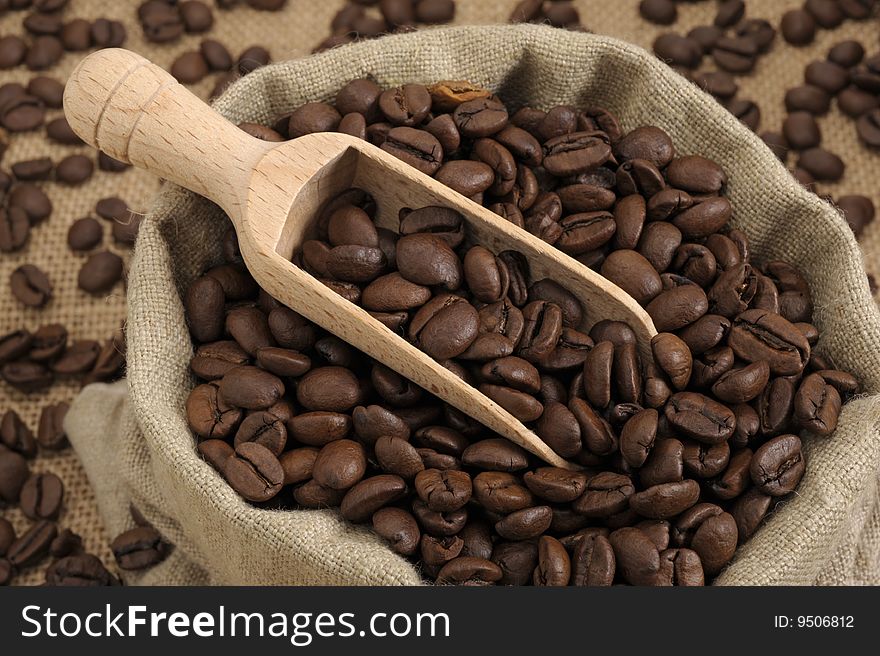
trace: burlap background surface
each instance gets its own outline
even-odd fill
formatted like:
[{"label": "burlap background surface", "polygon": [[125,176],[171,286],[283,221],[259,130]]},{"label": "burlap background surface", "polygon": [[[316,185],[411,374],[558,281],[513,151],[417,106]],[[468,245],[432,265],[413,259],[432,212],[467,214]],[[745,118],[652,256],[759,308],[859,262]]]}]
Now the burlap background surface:
[{"label": "burlap background surface", "polygon": [[[10,295],[4,282],[0,287],[0,335],[23,324],[31,327],[57,321],[68,325],[74,338],[106,338],[125,315],[125,291],[121,284],[107,298],[92,298],[76,289],[76,273],[85,257],[72,254],[66,246],[66,232],[71,222],[91,212],[97,199],[117,194],[137,210],[146,211],[157,188],[156,180],[132,169],[123,174],[97,173],[87,185],[73,190],[52,184],[44,185],[56,208],[50,220],[33,231],[31,243],[22,253],[0,257],[0,281],[7,281],[9,273],[22,262],[34,262],[47,272],[55,287],[55,300],[43,311],[25,311]],[[295,0],[281,14],[263,13],[243,7],[229,12],[215,11],[216,23],[210,36],[227,43],[234,54],[257,42],[269,46],[275,61],[302,56],[326,36],[332,15],[343,4],[341,0]],[[761,129],[778,129],[784,115],[783,96],[786,88],[802,83],[803,67],[810,60],[823,57],[830,45],[844,38],[859,38],[872,53],[877,47],[877,22],[847,23],[834,31],[820,31],[814,45],[794,49],[777,38],[773,51],[761,59],[754,75],[740,78],[740,97],[756,100],[762,109]],[[91,487],[74,453],[40,456],[33,468],[54,471],[66,481],[68,497],[61,523],[83,534],[88,548],[111,562]],[[880,157],[862,147],[855,137],[852,122],[835,111],[820,121],[825,146],[843,156],[849,167],[842,183],[821,186],[822,192],[867,194],[880,206],[880,195],[876,183],[880,169]],[[144,41],[135,17],[137,0],[123,0],[111,3],[101,0],[71,0],[66,15],[89,18],[104,16],[122,20],[128,28],[126,46],[167,67],[180,52],[196,48],[201,36],[186,36],[174,45],[157,46]],[[637,17],[637,0],[578,0],[583,22],[596,33],[613,35],[647,47],[665,29],[646,23]],[[13,406],[35,428],[41,408],[49,402],[72,399],[78,389],[72,384],[57,384],[48,395],[25,397],[0,384],[0,409]],[[506,20],[515,0],[458,0],[457,23],[486,24]],[[17,136],[3,160],[4,169],[17,160],[48,155],[56,160],[79,149],[53,146],[37,135]],[[679,3],[679,20],[671,29],[684,33],[692,26],[711,22],[715,9],[715,2]],[[776,24],[783,11],[801,4],[800,0],[748,1],[748,17],[764,17]],[[880,273],[880,228],[876,222],[862,239],[868,272]],[[838,580],[853,562],[877,562],[877,553],[856,553],[839,559],[823,580]],[[11,12],[0,18],[0,34],[21,31],[22,12]],[[79,58],[69,53],[49,74],[64,80]],[[22,69],[0,72],[0,81],[26,81],[33,75]],[[17,579],[21,583],[38,583],[42,573],[34,570]],[[3,510],[21,530],[28,524],[16,511]],[[204,98],[214,83],[212,78],[194,87]],[[92,429],[97,443],[101,443],[102,428],[97,421]],[[875,545],[880,539],[877,517],[871,526]],[[114,250],[107,225],[105,243]],[[111,534],[126,527],[110,526]],[[828,490],[829,499],[841,491]]]}]

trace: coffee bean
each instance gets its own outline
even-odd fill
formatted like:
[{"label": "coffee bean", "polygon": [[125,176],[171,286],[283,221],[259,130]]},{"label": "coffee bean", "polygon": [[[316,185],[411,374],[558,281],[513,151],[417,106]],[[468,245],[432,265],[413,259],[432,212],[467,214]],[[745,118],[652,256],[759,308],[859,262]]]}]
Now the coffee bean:
[{"label": "coffee bean", "polygon": [[15,568],[20,569],[36,564],[48,554],[50,546],[58,531],[55,523],[47,520],[41,520],[33,524],[29,530],[20,536],[9,547],[6,553],[6,558]]},{"label": "coffee bean", "polygon": [[140,526],[124,532],[116,537],[111,543],[110,547],[119,566],[126,570],[139,570],[156,565],[166,558],[170,550],[168,544],[164,542],[160,534],[153,527],[145,526]]},{"label": "coffee bean", "polygon": [[837,43],[829,50],[827,60],[845,68],[851,68],[859,64],[865,56],[865,50],[860,42],[853,40],[845,40]]},{"label": "coffee bean", "polygon": [[675,3],[671,0],[642,0],[639,5],[639,12],[644,19],[653,23],[661,25],[669,25],[675,22],[677,18],[677,11]]},{"label": "coffee bean", "polygon": [[831,0],[806,0],[804,4],[804,8],[815,20],[818,25],[827,29],[833,29],[840,25],[844,19],[844,13],[837,4]]},{"label": "coffee bean", "polygon": [[627,582],[633,585],[649,585],[653,583],[659,571],[660,561],[658,550],[645,533],[636,528],[629,527],[619,529],[611,533],[608,539],[614,551],[618,570]]},{"label": "coffee bean", "polygon": [[99,18],[92,23],[90,32],[91,40],[94,45],[100,48],[115,47],[120,47],[125,41],[127,36],[124,24],[119,21]]},{"label": "coffee bean", "polygon": [[[880,148],[880,110],[873,109],[860,117],[857,122],[857,132],[859,137],[863,143],[871,147]],[[837,171],[833,170],[836,165],[836,162],[828,169],[832,174]],[[842,163],[839,168],[842,175]]]},{"label": "coffee bean", "polygon": [[849,80],[848,71],[844,68],[832,62],[819,60],[809,63],[805,70],[805,82],[816,86],[824,90],[834,96],[847,86]]},{"label": "coffee bean", "polygon": [[67,413],[69,407],[67,403],[62,402],[44,407],[41,413],[37,435],[37,440],[41,448],[52,450],[59,450],[63,448],[67,445],[67,437],[63,427],[63,421]]},{"label": "coffee bean", "polygon": [[91,159],[84,155],[71,155],[60,160],[55,169],[55,173],[57,181],[67,184],[74,185],[78,185],[82,184],[92,177],[94,169],[94,164]]},{"label": "coffee bean", "polygon": [[15,269],[10,276],[10,286],[12,294],[17,300],[27,307],[40,308],[46,305],[52,297],[53,287],[45,273],[33,264],[24,264]]},{"label": "coffee bean", "polygon": [[345,495],[340,504],[340,511],[343,517],[349,521],[356,523],[366,522],[379,509],[395,501],[404,495],[407,489],[405,481],[397,475],[381,474],[365,479],[353,486]]},{"label": "coffee bean", "polygon": [[21,489],[31,474],[25,458],[20,454],[5,447],[0,450],[0,500],[13,504],[18,502]]},{"label": "coffee bean", "polygon": [[713,59],[718,66],[728,72],[740,74],[749,72],[754,68],[759,50],[757,43],[747,36],[741,37],[734,37],[722,36],[717,41],[712,51]]},{"label": "coffee bean", "polygon": [[871,199],[865,196],[857,195],[848,195],[839,197],[836,202],[838,208],[843,214],[845,219],[852,229],[857,238],[859,237],[867,226],[874,220],[875,212],[875,208]]},{"label": "coffee bean", "polygon": [[8,253],[20,250],[27,243],[30,233],[30,222],[27,213],[19,207],[12,207],[8,208],[0,208],[0,252]]},{"label": "coffee bean", "polygon": [[200,51],[189,51],[181,54],[171,63],[170,72],[181,84],[192,84],[196,83],[205,77],[209,72],[209,65],[206,59]]},{"label": "coffee bean", "polygon": [[785,101],[786,109],[790,112],[802,110],[815,115],[823,115],[829,110],[831,98],[828,93],[821,89],[812,85],[804,85],[787,90],[785,97]]},{"label": "coffee bean", "polygon": [[769,365],[771,372],[778,375],[792,375],[800,373],[809,358],[810,346],[806,339],[794,326],[781,316],[762,310],[747,310],[736,318],[727,341],[737,356],[750,362],[765,360]]},{"label": "coffee bean", "polygon": [[89,257],[80,269],[78,276],[78,285],[82,290],[92,294],[108,293],[123,276],[123,261],[117,254],[107,251],[102,251]]},{"label": "coffee bean", "polygon": [[687,69],[697,68],[701,60],[703,51],[701,42],[692,37],[686,37],[673,33],[665,33],[657,37],[652,46],[655,54],[661,59],[673,66],[680,66]]},{"label": "coffee bean", "polygon": [[745,4],[743,0],[723,0],[719,5],[714,21],[715,26],[722,28],[730,27],[738,23],[743,17],[745,13]]},{"label": "coffee bean", "polygon": [[319,453],[313,467],[313,477],[315,481],[325,487],[338,490],[344,490],[350,488],[362,478],[366,469],[366,457],[362,446],[354,441],[344,439],[332,442],[323,447]]},{"label": "coffee bean", "polygon": [[0,38],[0,69],[8,69],[16,67],[23,62],[27,51],[27,43],[17,35],[7,35]]},{"label": "coffee bean", "polygon": [[21,490],[19,504],[25,516],[33,520],[56,519],[60,513],[64,497],[64,486],[61,480],[52,473],[34,474],[26,481]]},{"label": "coffee bean", "polygon": [[421,535],[415,519],[407,511],[397,508],[382,508],[373,514],[372,519],[373,530],[381,537],[388,541],[392,549],[396,552],[403,555],[412,555],[417,551]]},{"label": "coffee bean", "polygon": [[821,141],[821,135],[818,124],[810,113],[802,111],[798,111],[789,114],[783,122],[783,134],[787,144],[796,150],[804,150],[818,146]]},{"label": "coffee bean", "polygon": [[813,41],[816,29],[816,22],[812,15],[803,9],[793,9],[784,13],[781,19],[780,28],[783,36],[787,42],[793,45],[799,46],[807,44]]},{"label": "coffee bean", "polygon": [[62,43],[57,37],[50,35],[42,35],[34,38],[29,48],[25,57],[24,62],[28,69],[34,71],[47,69],[54,65],[59,61],[63,54],[64,50]]},{"label": "coffee bean", "polygon": [[752,488],[737,499],[731,509],[731,513],[736,523],[739,541],[743,543],[751,538],[768,512],[773,499],[756,488]]},{"label": "coffee bean", "polygon": [[178,7],[185,31],[188,33],[199,33],[208,31],[212,27],[214,20],[211,8],[206,4],[198,0],[186,0],[180,3]]},{"label": "coffee bean", "polygon": [[0,371],[4,380],[9,384],[25,393],[30,393],[45,388],[53,382],[54,378],[50,370],[44,364],[26,361],[7,362]]},{"label": "coffee bean", "polygon": [[118,582],[106,568],[98,557],[91,554],[82,554],[63,557],[51,564],[46,573],[46,585],[53,586],[100,587],[118,585]]}]

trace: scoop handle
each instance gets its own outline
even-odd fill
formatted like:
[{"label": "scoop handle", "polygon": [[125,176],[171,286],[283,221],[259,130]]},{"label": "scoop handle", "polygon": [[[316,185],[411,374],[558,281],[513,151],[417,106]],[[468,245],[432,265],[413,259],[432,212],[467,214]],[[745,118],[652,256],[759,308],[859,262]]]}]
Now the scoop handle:
[{"label": "scoop handle", "polygon": [[118,160],[132,164],[212,200],[233,216],[241,216],[249,182],[255,165],[273,145],[250,136],[231,123],[181,85],[166,71],[133,52],[122,49],[104,49],[85,57],[74,70],[66,85],[63,99],[65,115],[73,131],[86,142]]}]

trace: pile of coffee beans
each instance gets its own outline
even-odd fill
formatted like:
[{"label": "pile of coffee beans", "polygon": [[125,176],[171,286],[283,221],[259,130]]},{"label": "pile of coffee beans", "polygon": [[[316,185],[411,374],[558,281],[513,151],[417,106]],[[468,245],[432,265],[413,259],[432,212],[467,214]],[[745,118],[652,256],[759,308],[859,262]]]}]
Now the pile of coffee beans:
[{"label": "pile of coffee beans", "polygon": [[310,103],[261,131],[274,140],[354,126],[350,133],[369,140],[602,273],[643,304],[660,332],[652,342],[653,358],[642,360],[627,324],[600,320],[584,331],[589,309],[553,280],[532,280],[527,259],[513,251],[496,253],[473,241],[463,216],[445,207],[404,208],[393,230],[373,223],[382,211],[367,192],[354,188],[327,202],[316,219],[316,239],[304,243],[294,261],[484,393],[536,431],[557,453],[585,467],[579,472],[544,466],[526,452],[278,303],[256,285],[242,264],[233,232],[223,241],[225,261],[194,281],[184,298],[188,321],[197,348],[190,367],[200,381],[185,407],[201,453],[245,499],[271,507],[338,507],[348,521],[370,524],[397,552],[413,558],[427,578],[442,583],[573,585],[613,584],[701,584],[717,575],[780,499],[794,491],[805,469],[798,430],[826,437],[834,431],[842,403],[858,389],[856,380],[813,350],[819,331],[812,325],[809,286],[794,266],[783,262],[751,263],[747,236],[727,225],[733,209],[723,194],[728,179],[718,164],[697,155],[677,155],[668,134],[651,125],[624,132],[613,115],[600,108],[523,108],[511,113],[499,98],[465,81],[384,89],[362,78],[343,86],[333,104]]},{"label": "pile of coffee beans", "polygon": [[[857,134],[864,144],[874,149],[880,146],[880,53],[867,58],[864,46],[856,40],[845,40],[834,44],[825,60],[812,61],[806,66],[803,85],[789,89],[785,96],[785,106],[789,113],[780,132],[764,131],[759,135],[782,161],[786,162],[791,151],[798,154],[791,172],[799,182],[816,192],[816,182],[837,182],[844,176],[845,164],[840,157],[821,146],[822,134],[816,118],[827,113],[835,96],[841,111],[855,120]],[[734,75],[747,74],[754,69],[758,57],[772,47],[777,30],[765,19],[746,19],[744,0],[721,1],[713,24],[695,27],[685,37],[675,33],[661,34],[654,43],[654,52],[661,58],[715,97],[752,130],[757,132],[760,122],[760,108],[752,101],[735,98],[738,88]],[[812,42],[817,28],[834,29],[846,19],[863,20],[872,17],[877,5],[876,0],[807,0],[802,8],[789,11],[782,18],[779,28],[788,44],[803,45]],[[874,218],[875,208],[870,198],[862,195],[846,195],[836,199],[822,195],[839,208],[858,238]],[[644,19],[657,24],[668,25],[674,23],[678,15],[674,0],[642,0],[638,10]],[[718,71],[696,72],[706,54],[710,54]]]},{"label": "pile of coffee beans", "polygon": [[[421,25],[432,25],[450,23],[455,17],[455,0],[350,0],[334,15],[330,26],[331,34],[313,49],[318,52],[361,39],[370,39],[392,33],[411,31]],[[369,10],[370,6],[375,6],[375,10]]]}]

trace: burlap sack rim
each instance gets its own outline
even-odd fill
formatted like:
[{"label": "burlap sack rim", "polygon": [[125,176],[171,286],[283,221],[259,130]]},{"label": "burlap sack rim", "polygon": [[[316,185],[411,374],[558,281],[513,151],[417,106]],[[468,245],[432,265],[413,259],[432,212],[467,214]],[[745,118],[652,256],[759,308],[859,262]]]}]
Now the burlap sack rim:
[{"label": "burlap sack rim", "polygon": [[[703,94],[690,85],[685,85],[640,48],[606,37],[564,34],[541,27],[519,26],[484,28],[457,28],[393,37],[401,41],[432,41],[436,47],[447,33],[457,32],[477,36],[488,30],[523,35],[523,40],[516,45],[526,51],[535,39],[549,38],[570,42],[577,39],[591,40],[606,47],[619,57],[628,58],[642,67],[647,67],[650,74],[664,77],[666,83],[690,89],[689,93]],[[842,241],[853,260],[860,261],[856,244],[845,224],[830,206],[799,187],[789,178],[785,188],[786,195],[796,197],[799,206],[810,209],[827,221],[838,243]],[[183,457],[175,463],[194,476],[196,484],[216,487],[219,477],[209,466],[198,458],[192,446],[175,444],[170,452],[154,448],[153,452],[171,466],[175,457]],[[250,528],[263,529],[257,522],[266,512],[248,506],[224,484],[214,506],[220,511],[225,506],[235,508],[235,520]],[[708,118],[734,138],[743,142],[759,158],[766,159],[769,152],[761,142],[729,115],[718,112]],[[264,120],[291,108],[267,107],[252,107],[242,111],[232,107],[231,95],[227,94],[216,102],[216,108],[232,120]],[[270,87],[273,74],[279,68],[291,64],[277,64],[253,73],[237,84],[236,93],[240,94],[263,85]],[[856,336],[864,341],[880,342],[880,333],[877,310],[872,305],[859,317],[865,329]],[[152,433],[163,430],[160,414],[155,409],[135,405],[138,422]],[[156,201],[166,206],[185,205],[192,195],[170,186]],[[136,326],[130,333],[133,349],[137,351],[140,342],[152,329],[136,322],[142,319],[133,310],[129,326]],[[848,297],[842,302],[864,299],[868,293],[864,278],[855,280],[849,274]],[[151,387],[151,380],[141,380],[137,369],[133,368],[130,377],[131,389],[136,397]],[[345,54],[356,60],[368,44],[349,46]],[[866,379],[868,391],[878,390],[877,375]],[[150,234],[158,229],[149,218],[144,227],[144,234]],[[316,67],[322,58],[335,57],[338,53],[331,52],[317,56],[314,60]],[[879,369],[876,356],[870,364],[876,373]],[[735,199],[737,191],[735,183],[731,185],[730,194]],[[136,256],[134,270],[145,264]],[[133,294],[131,308],[138,307],[137,297]],[[779,187],[779,181],[774,179],[774,187]],[[324,518],[331,513],[317,513]],[[179,412],[178,406],[171,412]]]}]

